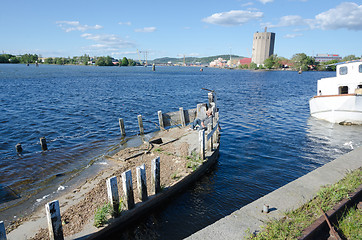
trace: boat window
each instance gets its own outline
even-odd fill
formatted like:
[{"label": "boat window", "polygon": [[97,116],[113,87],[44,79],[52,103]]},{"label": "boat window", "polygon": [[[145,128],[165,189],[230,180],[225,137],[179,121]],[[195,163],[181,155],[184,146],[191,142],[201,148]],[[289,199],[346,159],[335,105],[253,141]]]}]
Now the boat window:
[{"label": "boat window", "polygon": [[348,86],[340,86],[339,89],[339,94],[348,94]]},{"label": "boat window", "polygon": [[362,64],[360,64],[359,67],[359,72],[362,73]]},{"label": "boat window", "polygon": [[357,86],[358,89],[362,88],[362,84],[361,84]]},{"label": "boat window", "polygon": [[346,75],[348,73],[348,69],[347,66],[343,66],[345,67],[340,67],[339,72],[340,75]]}]

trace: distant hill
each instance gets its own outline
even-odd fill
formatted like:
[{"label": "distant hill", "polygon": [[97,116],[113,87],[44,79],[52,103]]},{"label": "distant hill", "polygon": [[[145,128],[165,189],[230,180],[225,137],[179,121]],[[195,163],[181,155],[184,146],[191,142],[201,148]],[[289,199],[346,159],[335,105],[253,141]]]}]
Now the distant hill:
[{"label": "distant hill", "polygon": [[[200,57],[202,58],[194,57],[185,57],[185,63],[188,64],[199,63],[204,64],[208,64],[212,61],[219,58],[224,58],[222,59],[228,60],[230,59],[230,55],[216,55],[218,56]],[[183,57],[179,58],[175,58],[165,57],[163,58],[158,58],[151,61],[150,62],[158,64],[167,64],[168,62],[172,62],[172,64],[181,63],[183,63],[184,59]],[[243,58],[245,57],[235,55],[231,55],[231,57],[232,59],[237,58]]]}]

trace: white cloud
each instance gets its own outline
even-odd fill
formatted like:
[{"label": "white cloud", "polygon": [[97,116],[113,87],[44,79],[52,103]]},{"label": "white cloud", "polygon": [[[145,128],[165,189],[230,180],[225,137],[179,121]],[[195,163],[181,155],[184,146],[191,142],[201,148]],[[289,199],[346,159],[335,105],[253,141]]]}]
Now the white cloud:
[{"label": "white cloud", "polygon": [[258,0],[262,3],[264,4],[275,1],[273,0]]},{"label": "white cloud", "polygon": [[242,25],[252,20],[255,20],[260,19],[264,16],[262,12],[257,12],[238,10],[232,10],[228,12],[216,13],[210,16],[203,19],[204,22],[218,25],[229,26]]},{"label": "white cloud", "polygon": [[81,25],[79,21],[57,21],[56,23],[58,26],[59,27],[66,32],[77,31],[82,31],[82,32],[93,29],[96,30],[103,28],[103,26],[99,25],[90,26],[88,25]]},{"label": "white cloud", "polygon": [[118,51],[120,50],[118,49],[135,47],[134,43],[124,39],[117,35],[111,34],[95,34],[85,33],[80,36],[88,40],[92,40],[96,43],[87,47],[88,51],[98,51],[103,52]]},{"label": "white cloud", "polygon": [[307,25],[307,21],[300,16],[296,15],[288,15],[290,16],[285,16],[281,17],[279,23],[275,25],[269,25],[269,27],[279,27],[296,26],[300,26]]},{"label": "white cloud", "polygon": [[254,4],[253,2],[248,2],[240,5],[243,7],[245,7],[250,6]]},{"label": "white cloud", "polygon": [[303,34],[299,34],[298,33],[294,34],[287,34],[283,37],[286,38],[291,38],[289,39],[294,38],[301,36],[303,36]]},{"label": "white cloud", "polygon": [[156,27],[145,27],[140,29],[136,29],[133,31],[137,32],[141,32],[148,33],[156,31]]},{"label": "white cloud", "polygon": [[306,26],[310,29],[335,30],[339,29],[356,30],[362,30],[362,5],[357,5],[356,3],[348,2],[344,2],[339,5],[335,8],[330,9],[317,15],[316,15],[314,19],[304,19],[300,16],[296,15],[290,15],[281,17],[278,24],[264,23],[263,26],[274,27],[279,27],[302,26]]},{"label": "white cloud", "polygon": [[130,26],[133,24],[130,22],[119,22],[118,24],[122,25],[126,25]]},{"label": "white cloud", "polygon": [[329,30],[342,29],[344,28],[350,30],[362,30],[362,5],[358,5],[352,2],[343,2],[335,8],[329,10],[321,13],[316,16],[315,19],[316,24],[311,24],[311,28],[320,28],[324,30]]}]

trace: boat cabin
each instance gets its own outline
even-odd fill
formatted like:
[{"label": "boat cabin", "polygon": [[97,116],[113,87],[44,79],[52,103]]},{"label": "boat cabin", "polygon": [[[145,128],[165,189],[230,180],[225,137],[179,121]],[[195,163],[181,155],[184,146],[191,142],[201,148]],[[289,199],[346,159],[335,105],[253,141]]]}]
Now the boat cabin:
[{"label": "boat cabin", "polygon": [[317,87],[317,96],[330,95],[356,94],[362,94],[362,61],[357,61],[349,62],[337,65],[336,73],[336,77],[327,78],[323,78],[318,80]]}]

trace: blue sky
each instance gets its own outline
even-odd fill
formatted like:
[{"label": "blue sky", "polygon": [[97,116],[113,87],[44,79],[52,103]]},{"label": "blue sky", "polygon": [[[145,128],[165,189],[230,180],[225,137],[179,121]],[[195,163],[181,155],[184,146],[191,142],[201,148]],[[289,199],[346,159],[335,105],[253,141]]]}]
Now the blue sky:
[{"label": "blue sky", "polygon": [[305,53],[311,56],[321,53],[335,53],[344,56],[352,54],[362,56],[362,1],[312,0],[195,0],[172,1],[158,0],[121,1],[65,0],[59,1],[17,0],[15,1],[1,1],[0,27],[1,31],[0,44],[0,52],[15,54],[35,53],[45,57],[58,57],[79,56],[85,54],[92,56],[104,56],[109,55],[116,58],[124,57],[138,59],[137,49],[141,50],[140,57],[144,60],[144,52],[148,51],[148,58],[193,56],[200,57],[230,53],[242,56],[251,57],[253,34],[257,31],[264,31],[264,27],[268,25],[268,31],[276,32],[275,54],[288,58],[297,53]]}]

